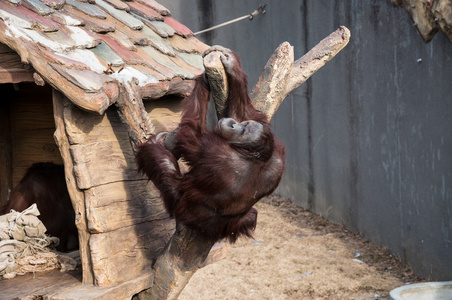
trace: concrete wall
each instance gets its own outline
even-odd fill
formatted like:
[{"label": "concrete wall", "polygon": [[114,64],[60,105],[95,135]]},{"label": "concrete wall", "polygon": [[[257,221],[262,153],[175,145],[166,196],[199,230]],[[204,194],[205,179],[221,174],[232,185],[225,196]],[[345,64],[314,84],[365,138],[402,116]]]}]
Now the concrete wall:
[{"label": "concrete wall", "polygon": [[[341,25],[347,26],[352,34],[352,39],[346,48],[307,82],[285,100],[273,120],[274,129],[288,147],[287,168],[277,193],[293,199],[302,206],[361,233],[378,245],[390,248],[392,252],[410,265],[417,274],[438,280],[452,280],[452,44],[440,31],[430,44],[425,45],[404,8],[393,8],[388,0],[361,1],[301,0],[267,0],[267,13],[251,21],[245,20],[197,37],[209,44],[221,44],[238,52],[249,76],[250,86],[254,85],[268,58],[280,43],[288,41],[295,46],[295,56],[300,57],[321,40]],[[261,0],[240,1],[159,0],[172,11],[173,16],[195,31],[250,13],[260,5]]]}]

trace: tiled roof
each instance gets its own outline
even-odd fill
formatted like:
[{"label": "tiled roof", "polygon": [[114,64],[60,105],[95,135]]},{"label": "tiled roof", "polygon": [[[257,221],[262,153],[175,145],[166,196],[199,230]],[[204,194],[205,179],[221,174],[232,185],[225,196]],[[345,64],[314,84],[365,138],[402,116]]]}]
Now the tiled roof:
[{"label": "tiled roof", "polygon": [[190,29],[171,17],[169,10],[153,0],[134,0],[130,1],[112,0],[0,0],[0,43],[6,44],[20,55],[23,62],[28,63],[50,84],[64,93],[75,103],[85,109],[101,113],[116,100],[120,92],[119,85],[126,82],[135,82],[142,92],[142,98],[157,98],[167,94],[177,94],[186,91],[192,79],[203,71],[201,54],[208,46],[196,39]]}]

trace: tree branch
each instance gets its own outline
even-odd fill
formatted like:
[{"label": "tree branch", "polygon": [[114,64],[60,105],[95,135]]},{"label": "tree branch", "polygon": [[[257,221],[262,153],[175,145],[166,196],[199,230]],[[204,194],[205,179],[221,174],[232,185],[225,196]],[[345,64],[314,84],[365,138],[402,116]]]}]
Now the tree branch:
[{"label": "tree branch", "polygon": [[[255,107],[266,114],[269,120],[271,119],[284,99],[294,90],[302,84],[336,55],[348,44],[350,37],[350,32],[346,27],[342,26],[320,42],[301,58],[294,62],[294,56],[293,47],[287,42],[282,43],[275,51],[268,61],[256,85],[251,92],[250,96]],[[216,97],[222,99],[227,98],[227,78],[220,60],[218,56],[213,56],[214,52],[207,56],[211,61],[206,68],[209,80],[214,80],[215,84],[211,85],[212,93],[217,93]]]},{"label": "tree branch", "polygon": [[[287,42],[280,45],[271,57],[251,94],[251,98],[256,108],[266,113],[269,119],[273,116],[280,104],[287,95],[303,83],[314,73],[337,54],[348,43],[350,36],[349,29],[341,27],[331,34],[300,59],[293,63],[293,47]],[[177,223],[175,232],[162,255],[157,260],[153,268],[155,273],[153,286],[149,289],[135,295],[133,299],[176,299],[191,277],[202,265],[214,243],[205,240],[194,231],[181,224]],[[213,52],[206,56],[204,62],[213,97],[217,102],[220,117],[225,109],[228,94],[227,77],[217,53]]]},{"label": "tree branch", "polygon": [[214,101],[217,113],[218,120],[224,117],[227,104],[228,92],[229,94],[227,76],[220,59],[221,52],[215,51],[210,53],[204,57],[204,65],[207,76],[210,86],[211,90],[211,94]]}]

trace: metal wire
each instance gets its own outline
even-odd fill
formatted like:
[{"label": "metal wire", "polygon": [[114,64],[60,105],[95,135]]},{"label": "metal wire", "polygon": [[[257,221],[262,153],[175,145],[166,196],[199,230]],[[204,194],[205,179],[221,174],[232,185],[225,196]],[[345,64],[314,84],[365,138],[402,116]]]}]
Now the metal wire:
[{"label": "metal wire", "polygon": [[265,7],[267,6],[265,4],[261,4],[256,10],[249,14],[220,24],[194,33],[195,36],[199,34],[203,33],[220,28],[239,21],[247,18],[251,21],[256,16],[259,14],[263,14],[266,13]]}]

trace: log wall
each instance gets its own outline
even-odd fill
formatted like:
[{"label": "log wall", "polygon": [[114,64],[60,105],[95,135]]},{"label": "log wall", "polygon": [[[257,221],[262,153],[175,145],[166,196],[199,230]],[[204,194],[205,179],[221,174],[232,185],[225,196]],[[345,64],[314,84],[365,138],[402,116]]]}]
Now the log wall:
[{"label": "log wall", "polygon": [[[76,212],[80,217],[77,224],[81,243],[81,255],[84,262],[84,283],[93,283],[99,286],[110,286],[134,278],[150,268],[153,262],[163,249],[174,229],[174,223],[169,218],[159,197],[159,193],[147,179],[137,173],[133,153],[126,130],[120,120],[115,108],[111,106],[102,117],[82,110],[69,102],[62,94],[55,92],[54,99],[57,137],[68,174],[73,177],[75,185],[69,187],[71,195],[76,195]],[[158,131],[174,129],[178,125],[180,113],[179,101],[174,99],[165,99],[159,101],[147,103],[146,107]]]}]

